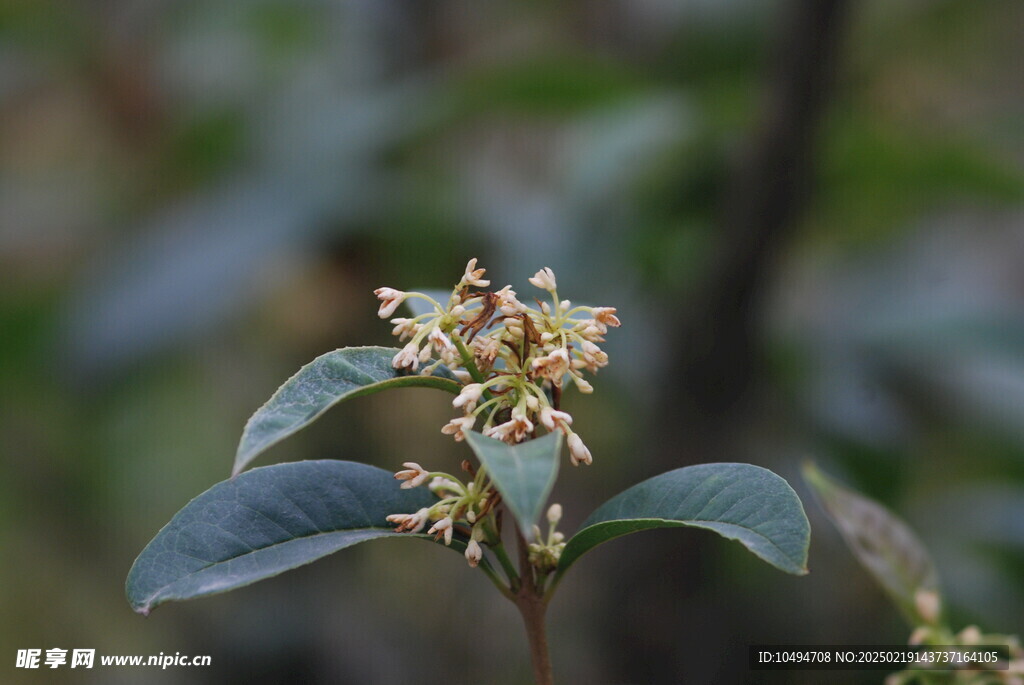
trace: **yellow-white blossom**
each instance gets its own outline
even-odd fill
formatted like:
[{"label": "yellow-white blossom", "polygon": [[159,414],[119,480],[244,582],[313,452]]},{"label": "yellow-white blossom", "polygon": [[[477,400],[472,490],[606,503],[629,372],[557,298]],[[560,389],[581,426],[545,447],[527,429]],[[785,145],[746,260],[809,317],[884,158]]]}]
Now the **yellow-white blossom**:
[{"label": "yellow-white blossom", "polygon": [[544,267],[532,277],[528,279],[530,283],[539,288],[552,292],[557,289],[557,284],[555,276],[552,270],[548,267]]},{"label": "yellow-white blossom", "polygon": [[375,289],[374,293],[382,302],[378,311],[378,316],[383,319],[390,317],[401,303],[406,299],[407,295],[405,292],[385,287]]}]

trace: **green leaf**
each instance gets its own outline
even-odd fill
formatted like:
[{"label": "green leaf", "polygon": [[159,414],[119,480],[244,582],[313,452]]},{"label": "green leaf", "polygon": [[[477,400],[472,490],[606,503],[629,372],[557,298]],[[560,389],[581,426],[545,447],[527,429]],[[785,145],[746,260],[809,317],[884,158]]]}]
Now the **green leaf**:
[{"label": "green leaf", "polygon": [[162,602],[188,599],[238,588],[306,564],[341,549],[368,540],[386,537],[425,537],[394,533],[385,516],[397,513],[412,513],[438,500],[425,488],[402,490],[390,472],[371,466],[347,461],[323,460],[297,462],[258,468],[218,484],[188,503],[150,542],[136,560],[127,577],[126,595],[134,610],[145,615]]},{"label": "green leaf", "polygon": [[923,591],[940,597],[938,574],[927,550],[907,524],[879,503],[841,485],[827,476],[813,464],[807,463],[803,470],[805,480],[812,489],[829,519],[834,523],[855,556],[890,596],[913,625],[936,623],[936,615],[922,616],[918,608],[919,593]]},{"label": "green leaf", "polygon": [[428,387],[444,390],[457,395],[462,386],[446,368],[440,366],[433,376],[399,373],[390,363],[399,350],[381,347],[352,347],[338,350],[324,354],[303,367],[277,390],[274,394],[247,422],[237,450],[233,471],[236,475],[261,453],[310,424],[333,406],[341,401],[398,387]]},{"label": "green leaf", "polygon": [[523,535],[529,539],[532,535],[532,527],[538,520],[556,479],[561,448],[561,433],[557,431],[513,446],[472,431],[466,431],[466,440],[488,472],[489,476],[513,515]]},{"label": "green leaf", "polygon": [[719,463],[685,467],[651,478],[620,493],[593,512],[569,541],[560,558],[558,573],[562,574],[582,555],[599,544],[626,534],[649,529],[687,526],[712,530],[727,538],[736,540],[760,558],[785,572],[800,575],[805,574],[810,528],[800,500],[785,480],[768,470],[748,464]]}]

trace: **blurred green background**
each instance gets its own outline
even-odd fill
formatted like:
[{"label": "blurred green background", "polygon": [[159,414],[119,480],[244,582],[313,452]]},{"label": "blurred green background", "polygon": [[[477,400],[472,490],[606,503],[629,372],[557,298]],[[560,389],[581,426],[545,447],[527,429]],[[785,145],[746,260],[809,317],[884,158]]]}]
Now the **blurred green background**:
[{"label": "blurred green background", "polygon": [[[386,542],[362,546],[241,591],[134,616],[123,597],[123,580],[136,554],[186,501],[228,476],[245,419],[302,363],[344,345],[389,344],[389,326],[375,318],[374,287],[446,287],[476,255],[494,282],[527,292],[526,278],[543,265],[553,267],[565,298],[618,307],[625,326],[609,334],[611,365],[596,378],[594,396],[567,400],[596,461],[591,468],[565,469],[556,492],[570,530],[610,494],[660,471],[702,461],[747,461],[777,470],[804,495],[813,530],[809,577],[786,577],[728,543],[698,531],[651,532],[609,543],[573,570],[549,613],[556,674],[563,683],[816,683],[816,673],[752,673],[745,668],[749,643],[901,644],[910,631],[855,561],[798,480],[805,457],[906,517],[935,554],[957,629],[970,620],[990,631],[1024,632],[1024,79],[1020,0],[622,0],[588,3],[379,0],[127,1],[8,0],[0,5],[0,678],[5,683],[522,683],[530,676],[517,613],[459,559],[426,545]],[[452,411],[440,395],[412,390],[349,403],[259,461],[337,457],[393,468],[406,460],[455,465],[467,452],[438,431]],[[98,654],[210,654],[211,669],[15,670],[17,648],[95,648]],[[829,683],[878,683],[884,673],[828,673]]]}]

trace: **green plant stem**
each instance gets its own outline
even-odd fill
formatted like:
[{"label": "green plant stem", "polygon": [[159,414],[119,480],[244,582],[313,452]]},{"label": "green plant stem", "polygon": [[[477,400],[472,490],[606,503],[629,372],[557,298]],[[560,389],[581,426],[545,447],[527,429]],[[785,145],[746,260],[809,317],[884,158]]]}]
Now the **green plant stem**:
[{"label": "green plant stem", "polygon": [[491,548],[497,558],[508,578],[510,587],[514,593],[519,589],[521,579],[514,566],[502,543],[500,541],[496,544],[491,546]]},{"label": "green plant stem", "polygon": [[[486,380],[476,365],[472,353],[467,349],[460,336],[456,335],[453,330],[452,338],[460,354],[464,367],[476,383],[482,383]],[[487,400],[493,399],[492,393],[485,389],[482,394],[483,398]]]}]

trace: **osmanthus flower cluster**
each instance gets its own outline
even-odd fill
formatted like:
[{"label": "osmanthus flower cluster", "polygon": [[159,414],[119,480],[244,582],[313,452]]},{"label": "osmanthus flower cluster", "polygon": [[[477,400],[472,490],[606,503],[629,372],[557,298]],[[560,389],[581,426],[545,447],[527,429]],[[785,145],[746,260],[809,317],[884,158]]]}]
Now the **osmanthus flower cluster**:
[{"label": "osmanthus flower cluster", "polygon": [[[559,407],[567,382],[583,393],[593,393],[593,387],[584,377],[584,372],[594,374],[608,364],[608,356],[598,345],[610,328],[622,325],[613,307],[573,306],[571,302],[559,298],[555,273],[544,266],[528,282],[546,293],[545,301],[535,300],[536,308],[523,303],[509,285],[493,291],[474,257],[444,304],[421,292],[407,292],[384,286],[374,291],[381,303],[378,313],[381,318],[391,317],[401,303],[413,298],[427,301],[432,309],[416,316],[392,318],[393,334],[409,342],[392,358],[393,368],[430,375],[443,364],[465,384],[451,404],[462,413],[440,429],[460,441],[480,422],[482,434],[514,445],[537,436],[538,427],[565,434],[572,465],[592,464],[592,453],[572,427],[573,417]],[[428,531],[450,542],[454,524],[462,519],[471,527],[466,557],[474,567],[480,558],[479,540],[493,540],[496,534],[482,520],[495,498],[483,468],[476,472],[473,482],[466,484],[447,474],[428,472],[411,462],[395,476],[411,488],[429,481],[431,489],[442,498],[438,503],[414,514],[395,514],[388,518],[401,531],[419,532],[430,520],[435,522]]]},{"label": "osmanthus flower cluster", "polygon": [[[420,373],[430,374],[442,363],[458,375],[466,384],[452,405],[464,413],[441,429],[444,433],[453,435],[458,442],[483,418],[482,433],[513,445],[535,436],[536,427],[541,424],[549,431],[560,430],[566,435],[573,465],[592,462],[591,452],[571,427],[572,417],[558,407],[566,378],[582,393],[593,393],[593,387],[584,377],[583,371],[594,373],[608,364],[608,355],[596,344],[603,341],[609,327],[621,326],[614,307],[572,306],[569,300],[559,300],[555,275],[547,266],[536,273],[528,282],[548,293],[551,303],[538,301],[537,309],[522,303],[509,285],[495,291],[481,290],[491,284],[473,258],[444,306],[426,294],[381,287],[374,292],[382,302],[378,314],[382,319],[391,316],[401,302],[414,297],[429,302],[432,311],[410,318],[393,318],[393,333],[401,340],[411,339],[393,359],[394,368],[415,371],[424,365]],[[427,365],[436,351],[438,360]]]}]

